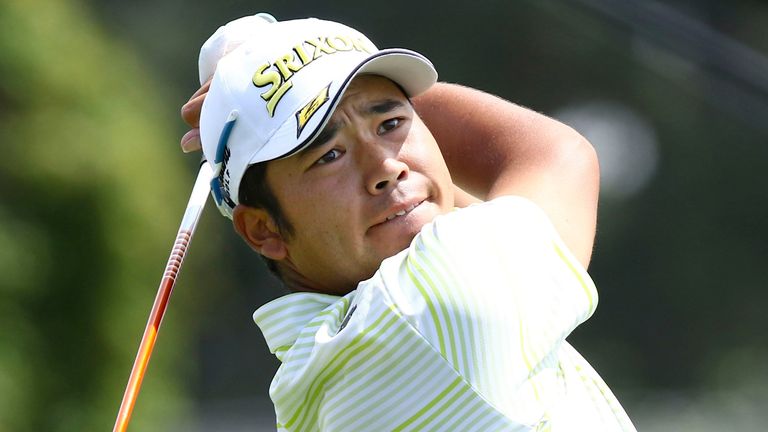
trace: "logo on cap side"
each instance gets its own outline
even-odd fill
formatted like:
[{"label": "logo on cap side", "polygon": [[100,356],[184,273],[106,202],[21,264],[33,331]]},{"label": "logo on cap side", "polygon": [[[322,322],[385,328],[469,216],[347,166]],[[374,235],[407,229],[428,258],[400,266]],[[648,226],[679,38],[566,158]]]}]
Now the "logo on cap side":
[{"label": "logo on cap side", "polygon": [[303,129],[317,110],[329,100],[329,89],[331,84],[329,83],[326,87],[322,89],[318,95],[306,105],[296,112],[297,126],[297,139],[301,134]]},{"label": "logo on cap side", "polygon": [[[228,165],[231,155],[231,151],[227,144],[231,133],[238,117],[238,111],[233,109],[230,113],[220,135],[213,161],[214,167],[214,177],[211,181],[210,186],[219,209],[225,216],[232,217],[230,212],[236,205],[230,195],[230,175]],[[229,206],[229,210],[225,210],[222,204]]]},{"label": "logo on cap side", "polygon": [[271,63],[264,63],[258,67],[252,78],[253,85],[260,88],[270,86],[260,97],[267,102],[266,107],[270,117],[274,117],[274,113],[281,99],[293,86],[291,79],[296,73],[315,60],[321,57],[341,52],[355,51],[368,53],[372,53],[375,49],[367,40],[359,36],[348,36],[339,35],[320,37],[306,40],[294,46],[291,51],[279,57]]}]

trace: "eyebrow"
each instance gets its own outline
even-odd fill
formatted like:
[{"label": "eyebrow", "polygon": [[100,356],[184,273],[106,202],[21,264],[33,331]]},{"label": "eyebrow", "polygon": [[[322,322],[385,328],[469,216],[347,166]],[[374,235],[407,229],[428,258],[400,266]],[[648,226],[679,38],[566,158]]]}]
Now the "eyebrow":
[{"label": "eyebrow", "polygon": [[404,106],[403,102],[399,100],[387,99],[388,100],[378,101],[370,104],[364,108],[363,113],[365,115],[371,115],[384,114],[395,110]]}]

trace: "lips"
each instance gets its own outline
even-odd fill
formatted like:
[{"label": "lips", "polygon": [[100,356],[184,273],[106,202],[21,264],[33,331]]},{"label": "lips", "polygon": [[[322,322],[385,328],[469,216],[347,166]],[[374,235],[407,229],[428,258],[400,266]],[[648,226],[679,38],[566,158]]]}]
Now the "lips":
[{"label": "lips", "polygon": [[403,216],[410,212],[421,204],[424,201],[420,201],[411,205],[406,208],[399,211],[391,215],[386,217],[385,221],[390,221],[398,217]]},{"label": "lips", "polygon": [[[423,198],[423,195],[416,200],[408,199],[394,203],[390,203],[387,210],[383,211],[376,219],[378,222],[368,228],[367,233],[377,238],[377,241],[386,243],[394,241],[399,241],[408,237],[407,242],[422,228],[423,223],[427,222],[429,210],[424,210],[427,205],[430,201],[429,197]],[[398,243],[396,247],[405,247],[405,245]]]}]

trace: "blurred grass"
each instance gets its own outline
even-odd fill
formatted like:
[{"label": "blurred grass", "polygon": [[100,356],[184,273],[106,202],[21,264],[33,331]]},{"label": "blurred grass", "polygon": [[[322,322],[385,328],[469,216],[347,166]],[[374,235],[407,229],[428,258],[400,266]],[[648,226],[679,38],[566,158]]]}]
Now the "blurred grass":
[{"label": "blurred grass", "polygon": [[[0,181],[3,185],[0,209],[0,430],[70,431],[107,430],[113,423],[138,342],[188,191],[178,180],[186,176],[175,146],[175,112],[163,109],[154,84],[133,52],[110,38],[78,1],[2,0],[0,4],[0,136],[4,153],[0,161]],[[182,367],[177,366],[185,343],[184,334],[171,327],[162,336],[165,354],[155,358],[138,405],[132,430],[162,430],[183,414],[188,396],[180,389]]]}]

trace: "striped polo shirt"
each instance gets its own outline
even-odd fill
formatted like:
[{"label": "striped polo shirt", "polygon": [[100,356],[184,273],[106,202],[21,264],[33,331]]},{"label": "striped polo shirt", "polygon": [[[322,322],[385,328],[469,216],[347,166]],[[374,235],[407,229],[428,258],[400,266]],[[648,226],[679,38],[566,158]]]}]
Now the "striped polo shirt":
[{"label": "striped polo shirt", "polygon": [[597,293],[590,277],[564,244],[542,210],[526,199],[508,196],[452,212],[425,225],[406,250],[385,260],[372,278],[360,283],[356,290],[343,297],[310,293],[293,293],[262,306],[253,315],[270,348],[282,363],[270,386],[279,431],[635,431],[633,425],[612,392],[593,369],[564,339],[592,314],[597,304]]}]

